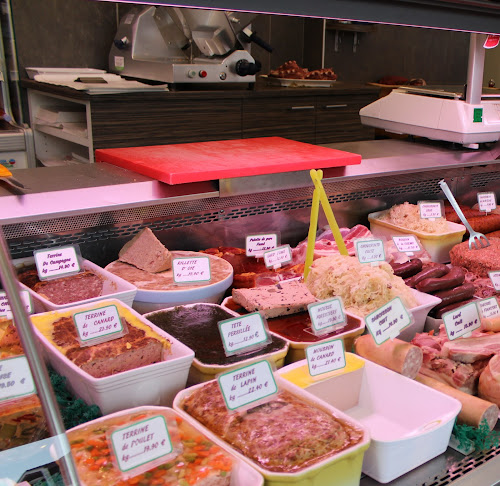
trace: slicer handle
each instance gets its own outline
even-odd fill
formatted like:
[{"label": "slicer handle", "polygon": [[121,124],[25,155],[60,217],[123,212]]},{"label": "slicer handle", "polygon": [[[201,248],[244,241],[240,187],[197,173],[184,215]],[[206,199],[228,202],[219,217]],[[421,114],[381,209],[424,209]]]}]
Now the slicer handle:
[{"label": "slicer handle", "polygon": [[250,40],[261,47],[268,52],[272,53],[273,51],[273,47],[265,41],[254,32],[250,37]]},{"label": "slicer handle", "polygon": [[273,47],[256,34],[258,32],[253,31],[247,26],[240,34],[242,38],[245,42],[253,42],[269,52],[273,52]]}]

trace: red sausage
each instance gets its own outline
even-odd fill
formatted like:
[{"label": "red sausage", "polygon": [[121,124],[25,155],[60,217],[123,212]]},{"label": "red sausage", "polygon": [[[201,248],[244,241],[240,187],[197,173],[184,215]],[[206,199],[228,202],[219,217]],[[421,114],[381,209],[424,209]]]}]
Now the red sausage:
[{"label": "red sausage", "polygon": [[412,276],[421,271],[423,264],[421,260],[416,258],[407,262],[401,263],[394,263],[394,262],[390,264],[393,269],[395,275],[403,278],[407,278]]},{"label": "red sausage", "polygon": [[452,304],[450,304],[437,310],[434,314],[435,318],[440,319],[441,319],[443,314],[450,311],[460,307],[470,302],[474,302],[474,299],[467,299],[465,300],[456,302]]},{"label": "red sausage", "polygon": [[472,283],[466,283],[462,285],[451,289],[450,289],[437,292],[433,295],[442,299],[442,302],[436,305],[433,309],[436,311],[450,304],[472,298],[474,294],[475,288]]},{"label": "red sausage", "polygon": [[407,285],[414,288],[416,284],[424,279],[429,278],[437,278],[443,276],[449,272],[449,268],[445,265],[440,263],[436,263],[426,267],[421,271],[415,275],[404,280]]},{"label": "red sausage", "polygon": [[429,293],[433,293],[439,290],[443,290],[452,288],[461,285],[465,280],[465,273],[461,267],[452,267],[449,272],[445,275],[441,277],[437,278],[426,278],[422,280],[416,284],[416,289],[422,292]]}]

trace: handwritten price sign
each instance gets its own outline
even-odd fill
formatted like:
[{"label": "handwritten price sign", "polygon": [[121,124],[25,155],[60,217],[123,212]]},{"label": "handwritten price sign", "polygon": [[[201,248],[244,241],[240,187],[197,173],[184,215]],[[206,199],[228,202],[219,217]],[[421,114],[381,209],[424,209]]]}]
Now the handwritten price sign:
[{"label": "handwritten price sign", "polygon": [[126,472],[152,462],[162,457],[167,456],[173,452],[173,448],[165,419],[163,416],[159,415],[152,418],[137,422],[129,426],[114,430],[110,435],[112,445],[118,464],[120,471]]},{"label": "handwritten price sign", "polygon": [[207,282],[211,280],[211,276],[210,257],[193,257],[191,258],[177,258],[172,260],[173,278],[175,283]]},{"label": "handwritten price sign", "polygon": [[418,203],[420,215],[421,219],[428,219],[432,220],[437,218],[441,218],[443,213],[443,201],[419,201]]},{"label": "handwritten price sign", "polygon": [[480,327],[481,324],[479,314],[478,308],[475,302],[472,302],[461,307],[446,313],[442,316],[449,340],[453,340],[463,336]]},{"label": "handwritten price sign", "polygon": [[311,345],[306,348],[306,356],[310,375],[315,376],[330,372],[335,370],[344,368],[346,364],[345,359],[344,345],[341,339],[335,339],[323,343]]},{"label": "handwritten price sign", "polygon": [[98,342],[103,342],[120,337],[123,334],[124,330],[117,307],[113,304],[108,306],[100,307],[87,311],[76,313],[72,316],[82,345],[92,345]]},{"label": "handwritten price sign", "polygon": [[[1,291],[0,294],[0,316],[8,319],[12,319],[13,315],[12,313],[10,304],[8,300],[5,292]],[[31,314],[33,312],[33,308],[30,293],[26,290],[21,290],[20,295],[21,299],[28,314]]]},{"label": "handwritten price sign", "polygon": [[265,251],[271,250],[277,247],[278,243],[278,238],[277,234],[271,233],[273,234],[264,234],[250,235],[246,236],[245,245],[246,252],[246,256],[262,257]]},{"label": "handwritten price sign", "polygon": [[308,311],[311,319],[312,329],[315,335],[321,335],[326,334],[344,326],[346,321],[341,297],[336,297],[325,301],[314,303],[308,305]]},{"label": "handwritten price sign", "polygon": [[75,246],[67,246],[69,247],[64,247],[40,250],[33,252],[39,278],[42,280],[58,277],[66,276],[80,272],[80,266],[78,257]]},{"label": "handwritten price sign", "polygon": [[249,408],[248,406],[258,401],[260,402],[264,399],[269,399],[278,392],[278,388],[274,378],[273,372],[268,361],[263,360],[227,373],[222,374],[218,376],[218,382],[225,401],[226,407],[231,411],[244,407]]},{"label": "handwritten price sign", "polygon": [[370,263],[374,262],[385,261],[385,255],[384,242],[379,239],[369,239],[365,240],[359,240],[355,241],[355,248],[358,259],[360,263]]},{"label": "handwritten price sign", "polygon": [[0,401],[8,400],[35,393],[36,391],[34,383],[29,366],[28,362],[25,356],[16,356],[16,357],[0,360]]},{"label": "handwritten price sign", "polygon": [[377,345],[379,345],[391,338],[396,338],[403,329],[411,324],[412,318],[408,312],[400,298],[396,297],[383,306],[365,317],[365,322]]},{"label": "handwritten price sign", "polygon": [[262,316],[258,311],[244,316],[225,320],[218,322],[219,330],[221,335],[226,356],[247,352],[251,349],[258,349],[266,346],[269,341],[269,337],[266,330]]}]

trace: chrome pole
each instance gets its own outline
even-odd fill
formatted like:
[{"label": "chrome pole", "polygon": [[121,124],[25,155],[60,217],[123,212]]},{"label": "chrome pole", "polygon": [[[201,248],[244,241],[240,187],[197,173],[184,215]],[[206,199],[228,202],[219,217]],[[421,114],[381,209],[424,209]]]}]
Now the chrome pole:
[{"label": "chrome pole", "polygon": [[52,436],[56,437],[61,453],[61,460],[59,464],[62,476],[66,485],[76,485],[80,484],[67,439],[64,426],[60,415],[59,408],[52,387],[46,366],[39,350],[38,344],[32,332],[30,320],[19,294],[19,285],[10,259],[10,255],[2,227],[0,225],[0,277],[10,305],[14,320],[26,357],[28,361],[41,404],[46,418],[49,430]]}]

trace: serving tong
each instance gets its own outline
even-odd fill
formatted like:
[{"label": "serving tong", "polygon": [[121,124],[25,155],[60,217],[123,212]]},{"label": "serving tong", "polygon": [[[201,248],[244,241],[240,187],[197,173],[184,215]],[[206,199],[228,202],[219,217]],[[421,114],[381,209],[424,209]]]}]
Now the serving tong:
[{"label": "serving tong", "polygon": [[447,184],[444,180],[440,180],[439,184],[442,190],[459,217],[462,222],[469,232],[469,249],[472,249],[473,245],[475,249],[484,248],[490,246],[490,242],[485,235],[479,232],[474,231],[468,222]]}]

